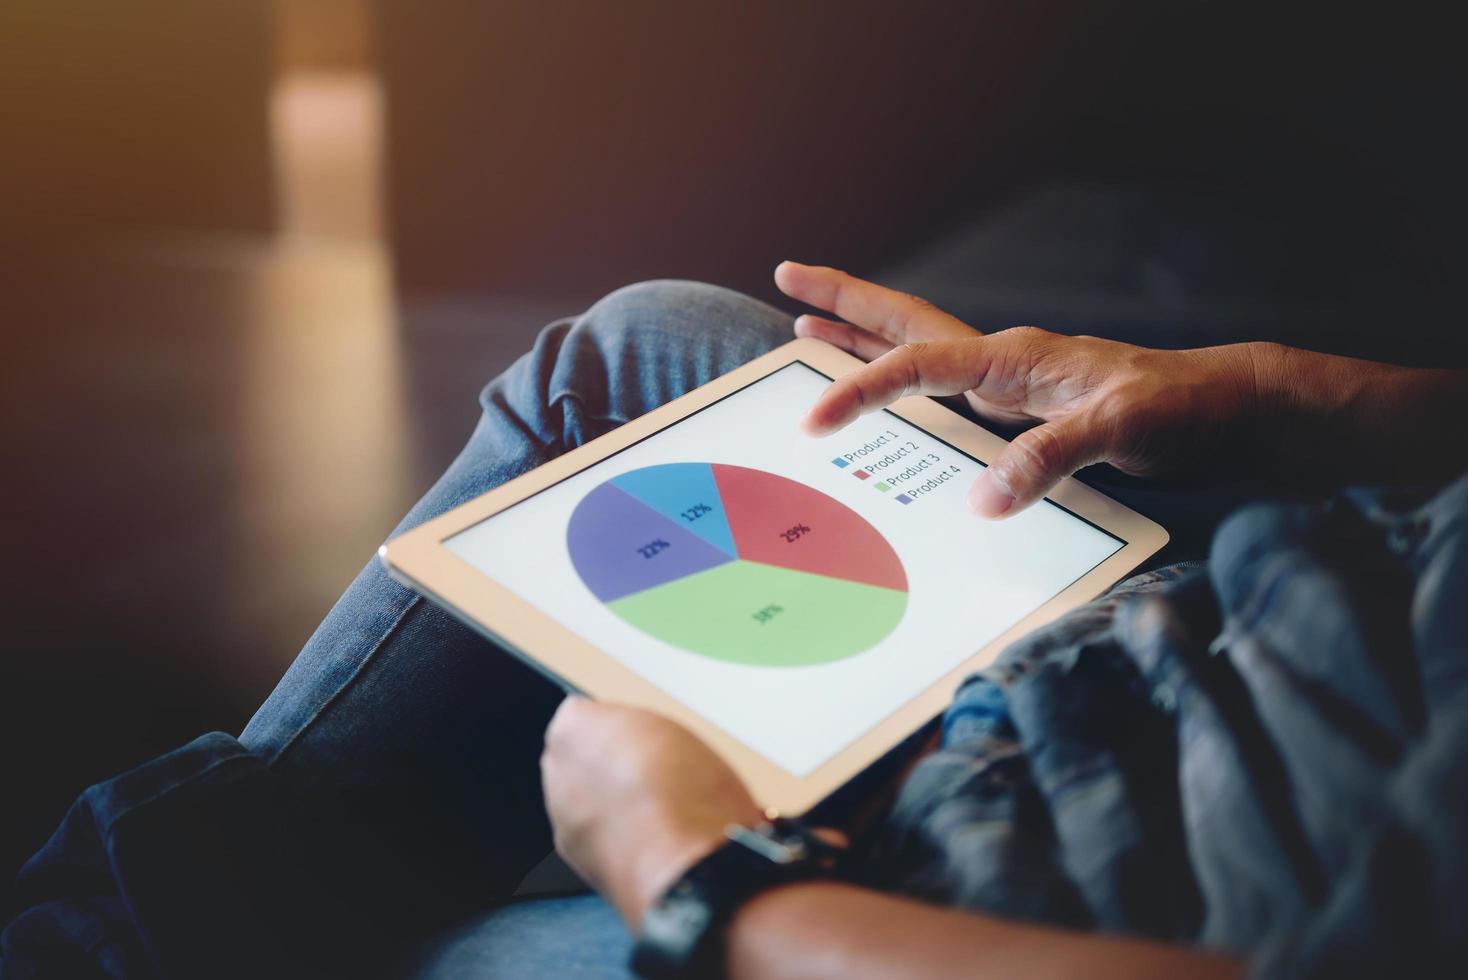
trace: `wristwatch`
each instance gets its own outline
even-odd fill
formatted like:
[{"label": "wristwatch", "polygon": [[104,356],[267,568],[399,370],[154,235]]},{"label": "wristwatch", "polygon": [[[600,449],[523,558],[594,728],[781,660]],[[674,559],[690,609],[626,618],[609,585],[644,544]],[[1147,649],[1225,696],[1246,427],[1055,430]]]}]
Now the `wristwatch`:
[{"label": "wristwatch", "polygon": [[731,824],[725,831],[726,841],[683,874],[648,911],[630,961],[631,970],[647,980],[683,980],[687,978],[715,978],[724,976],[724,930],[739,906],[763,890],[794,882],[839,876],[845,850],[825,842],[798,821],[779,817],[752,828]]}]

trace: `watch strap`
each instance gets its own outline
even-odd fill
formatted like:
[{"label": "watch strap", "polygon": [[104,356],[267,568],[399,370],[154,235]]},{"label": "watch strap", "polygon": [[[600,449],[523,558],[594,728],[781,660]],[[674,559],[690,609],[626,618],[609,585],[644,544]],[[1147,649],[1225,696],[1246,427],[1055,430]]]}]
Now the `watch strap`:
[{"label": "watch strap", "polygon": [[738,908],[760,892],[783,884],[836,875],[842,851],[824,842],[794,820],[778,819],[755,829],[734,825],[725,832],[730,839],[690,867],[648,911],[630,965],[634,972],[648,980],[723,976],[724,931]]}]

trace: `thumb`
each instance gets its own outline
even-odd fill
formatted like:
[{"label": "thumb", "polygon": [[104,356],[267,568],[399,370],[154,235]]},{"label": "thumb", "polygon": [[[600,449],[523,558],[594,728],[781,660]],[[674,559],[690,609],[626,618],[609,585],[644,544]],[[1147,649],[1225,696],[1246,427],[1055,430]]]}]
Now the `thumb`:
[{"label": "thumb", "polygon": [[1013,440],[990,464],[971,487],[967,498],[969,507],[981,516],[995,518],[1016,513],[1042,497],[1060,481],[1082,467],[1106,458],[1108,448],[1103,427],[1086,413],[1076,413],[1026,431]]}]

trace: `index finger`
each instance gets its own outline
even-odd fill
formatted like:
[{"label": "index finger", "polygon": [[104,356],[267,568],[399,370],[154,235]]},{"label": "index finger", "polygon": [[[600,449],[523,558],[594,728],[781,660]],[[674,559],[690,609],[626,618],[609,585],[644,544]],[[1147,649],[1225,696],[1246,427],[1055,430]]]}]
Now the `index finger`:
[{"label": "index finger", "polygon": [[834,268],[805,265],[787,260],[776,267],[775,280],[779,289],[792,298],[835,314],[848,322],[873,332],[894,344],[960,331],[968,334],[970,327],[917,297],[854,277]]},{"label": "index finger", "polygon": [[951,395],[976,387],[988,371],[990,360],[989,342],[981,337],[966,340],[905,344],[833,382],[816,401],[802,421],[806,431],[813,435],[825,435],[838,430],[862,415],[884,408],[900,398],[912,395]]}]

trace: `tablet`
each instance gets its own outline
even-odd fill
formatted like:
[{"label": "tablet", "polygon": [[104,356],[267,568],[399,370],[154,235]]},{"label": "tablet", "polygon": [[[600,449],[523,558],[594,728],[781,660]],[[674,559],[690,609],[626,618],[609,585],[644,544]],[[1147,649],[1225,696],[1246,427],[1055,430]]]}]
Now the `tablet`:
[{"label": "tablet", "polygon": [[797,423],[830,381],[863,363],[823,341],[799,339],[397,538],[379,552],[390,572],[567,687],[595,698],[652,709],[689,727],[729,761],[764,808],[786,814],[803,813],[944,710],[962,678],[989,663],[1008,642],[1100,594],[1167,541],[1163,528],[1070,478],[1044,500],[1007,520],[980,519],[965,507],[967,488],[1004,440],[933,400],[911,396],[821,439],[802,434]]}]

